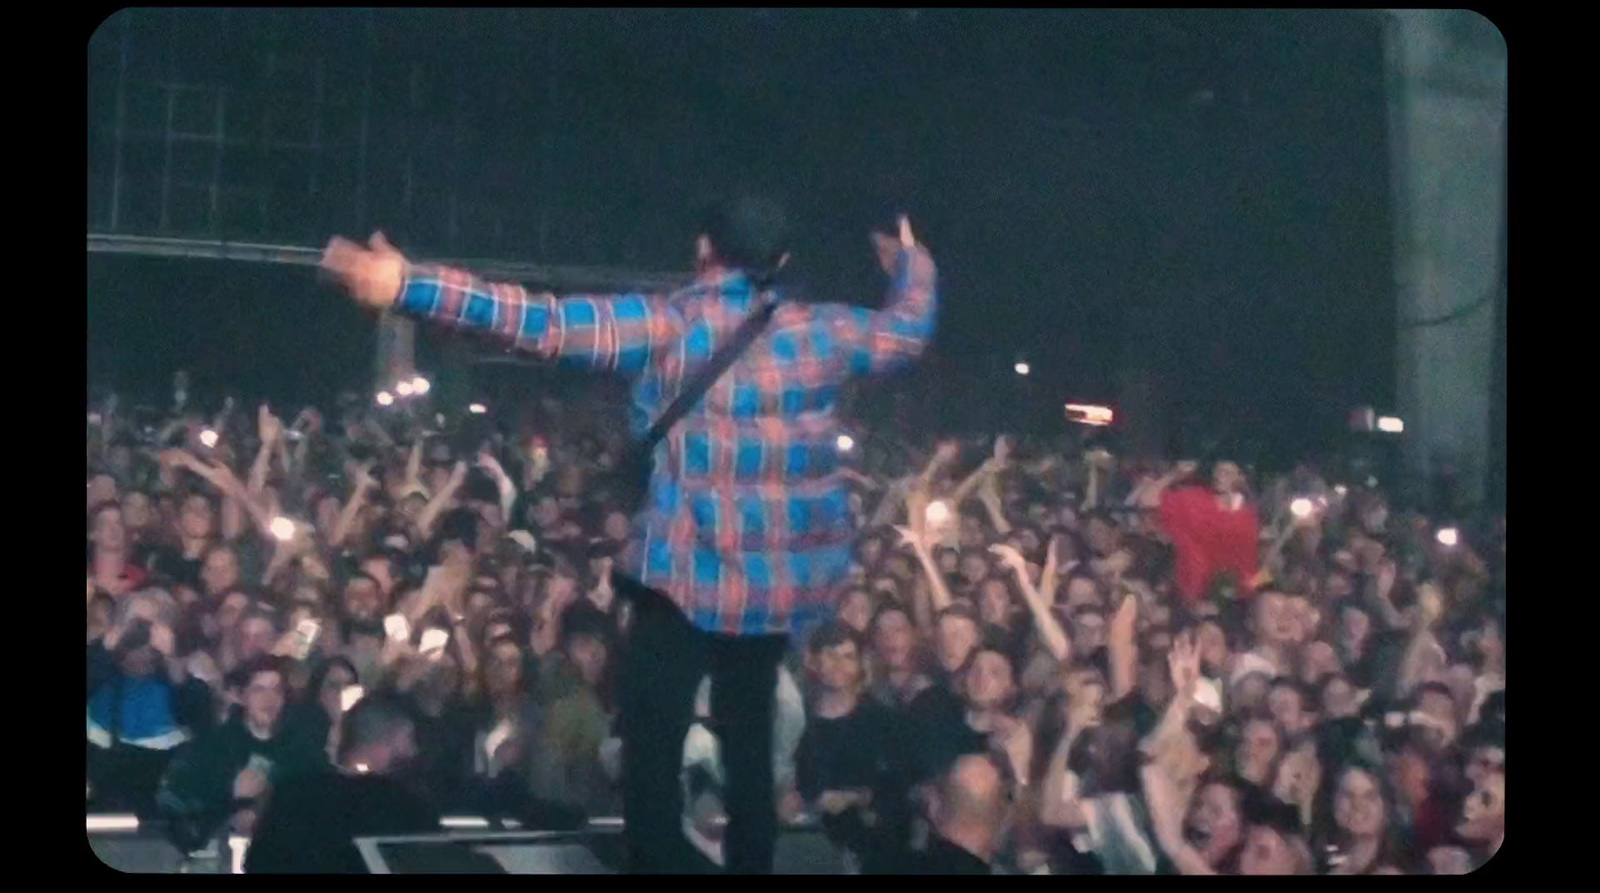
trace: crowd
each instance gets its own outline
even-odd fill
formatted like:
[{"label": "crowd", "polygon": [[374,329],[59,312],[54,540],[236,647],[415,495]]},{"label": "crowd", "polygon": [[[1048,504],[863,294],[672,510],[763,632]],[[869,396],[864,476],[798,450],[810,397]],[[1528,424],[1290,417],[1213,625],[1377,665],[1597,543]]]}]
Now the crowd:
[{"label": "crowd", "polygon": [[[1266,477],[1216,455],[1203,466],[1119,458],[1066,441],[900,443],[858,431],[845,471],[860,532],[851,579],[830,622],[800,632],[780,683],[775,759],[783,819],[816,820],[860,872],[1291,874],[1466,873],[1489,859],[1504,841],[1505,520],[1477,529],[1390,508],[1375,480],[1325,467]],[[89,811],[129,811],[157,820],[186,852],[228,834],[251,836],[276,793],[335,764],[410,763],[415,786],[436,810],[513,818],[525,826],[574,827],[587,817],[620,815],[620,737],[611,680],[627,653],[628,605],[613,594],[609,570],[630,533],[610,476],[625,446],[600,409],[545,400],[513,413],[434,416],[423,398],[379,408],[349,399],[328,419],[310,409],[287,425],[270,410],[132,420],[105,410],[90,416],[87,488],[87,783]],[[715,734],[697,725],[685,743],[685,833],[714,861],[722,826]],[[349,720],[378,696],[410,716],[413,744],[375,750]]]}]

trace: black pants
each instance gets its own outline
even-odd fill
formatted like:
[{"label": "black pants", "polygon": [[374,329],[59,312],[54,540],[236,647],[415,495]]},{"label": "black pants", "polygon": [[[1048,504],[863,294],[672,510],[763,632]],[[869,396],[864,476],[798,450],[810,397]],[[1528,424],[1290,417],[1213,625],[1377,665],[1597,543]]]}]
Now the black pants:
[{"label": "black pants", "polygon": [[705,869],[706,862],[684,837],[682,822],[684,807],[681,779],[684,740],[693,721],[695,693],[706,674],[711,676],[711,728],[718,738],[725,779],[724,798],[728,821],[724,843],[725,871],[732,874],[771,874],[778,829],[773,772],[773,729],[778,668],[788,643],[783,636],[720,636],[697,631],[666,596],[619,580],[618,593],[634,605],[624,660],[621,699],[624,776],[624,815],[630,872],[641,874],[680,874]]}]

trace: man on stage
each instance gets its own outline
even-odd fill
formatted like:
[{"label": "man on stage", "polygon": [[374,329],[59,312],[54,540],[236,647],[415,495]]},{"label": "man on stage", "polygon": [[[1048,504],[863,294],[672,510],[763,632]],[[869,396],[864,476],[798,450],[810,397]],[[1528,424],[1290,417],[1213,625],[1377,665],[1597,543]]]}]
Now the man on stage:
[{"label": "man on stage", "polygon": [[723,751],[728,818],[724,860],[729,873],[771,873],[777,829],[771,741],[777,672],[790,632],[831,611],[831,597],[848,572],[853,531],[839,464],[835,407],[840,388],[850,378],[893,370],[918,358],[934,331],[936,269],[902,216],[898,236],[873,235],[891,284],[885,308],[876,311],[836,304],[785,303],[773,280],[787,260],[784,213],[769,202],[747,197],[718,205],[704,216],[695,243],[697,277],[674,294],[555,297],[437,267],[410,264],[378,234],[366,247],[337,238],[330,243],[322,261],[362,305],[486,336],[530,354],[600,371],[620,372],[633,380],[632,432],[638,438],[746,317],[777,301],[770,324],[654,450],[654,475],[620,567],[637,582],[621,695],[624,748],[624,813],[631,871],[678,874],[702,866],[682,834],[681,757],[699,681],[712,678],[712,722]]}]

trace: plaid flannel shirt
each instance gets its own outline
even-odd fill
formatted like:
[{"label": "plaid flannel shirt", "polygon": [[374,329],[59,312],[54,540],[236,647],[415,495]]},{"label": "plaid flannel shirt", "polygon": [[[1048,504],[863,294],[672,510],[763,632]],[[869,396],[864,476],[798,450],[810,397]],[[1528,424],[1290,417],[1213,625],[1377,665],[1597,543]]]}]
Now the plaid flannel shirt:
[{"label": "plaid flannel shirt", "polygon": [[[781,304],[768,327],[656,449],[648,502],[633,524],[631,541],[618,568],[670,597],[700,630],[731,635],[785,634],[821,619],[848,573],[854,536],[846,491],[839,476],[837,399],[844,381],[905,366],[921,354],[934,330],[936,269],[928,254],[919,248],[899,252],[885,307],[877,311],[837,304]],[[413,318],[489,338],[516,350],[581,368],[622,373],[632,380],[631,430],[640,438],[682,388],[687,373],[703,364],[756,305],[752,281],[740,272],[706,276],[671,294],[557,296],[530,293],[518,285],[488,283],[459,270],[418,265],[409,270],[395,309]]]}]

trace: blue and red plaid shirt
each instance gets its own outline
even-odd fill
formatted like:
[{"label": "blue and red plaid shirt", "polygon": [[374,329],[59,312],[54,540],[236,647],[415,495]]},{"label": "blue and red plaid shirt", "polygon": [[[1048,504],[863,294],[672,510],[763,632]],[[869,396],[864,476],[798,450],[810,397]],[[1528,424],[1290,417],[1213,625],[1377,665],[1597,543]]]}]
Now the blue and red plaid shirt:
[{"label": "blue and red plaid shirt", "polygon": [[529,293],[519,285],[488,283],[459,270],[426,266],[411,267],[395,308],[408,316],[490,338],[526,353],[591,370],[620,372],[633,380],[630,427],[641,438],[695,370],[732,334],[759,298],[781,300],[771,324],[657,447],[649,495],[620,564],[622,570],[670,597],[701,631],[735,635],[785,634],[815,622],[832,609],[833,596],[848,574],[854,530],[839,468],[836,405],[841,386],[850,378],[893,370],[919,357],[934,330],[936,269],[930,256],[919,248],[899,252],[885,308],[877,311],[836,304],[783,304],[780,296],[758,296],[749,277],[733,271],[704,277],[669,295],[558,296]]}]

